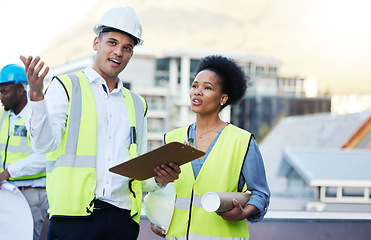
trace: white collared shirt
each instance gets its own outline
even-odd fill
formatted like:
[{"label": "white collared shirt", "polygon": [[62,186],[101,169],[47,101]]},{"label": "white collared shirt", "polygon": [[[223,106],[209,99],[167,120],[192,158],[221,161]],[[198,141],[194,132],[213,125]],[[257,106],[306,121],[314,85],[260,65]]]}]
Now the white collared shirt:
[{"label": "white collared shirt", "polygon": [[[95,192],[96,198],[110,203],[121,208],[130,209],[130,193],[128,187],[128,178],[120,175],[109,172],[109,168],[126,161],[130,159],[128,147],[130,138],[129,128],[130,124],[128,113],[125,101],[122,82],[118,78],[117,86],[113,91],[109,93],[105,80],[94,70],[90,66],[83,71],[89,80],[96,106],[97,112],[97,156],[96,165],[97,183]],[[36,152],[45,153],[55,150],[59,147],[64,130],[68,111],[68,99],[65,90],[59,81],[53,80],[49,86],[43,101],[35,102],[31,102],[31,109],[29,121],[29,125],[32,144]],[[147,120],[145,118],[143,126],[142,147],[141,154],[146,152],[147,140]],[[143,182],[143,191],[150,191],[159,187],[155,182],[153,178]]]},{"label": "white collared shirt", "polygon": [[[37,173],[45,171],[46,163],[46,159],[45,155],[43,155],[36,153],[34,153],[29,155],[25,158],[18,161],[10,165],[5,165],[11,177],[15,178],[18,177],[37,174]],[[11,135],[16,124],[21,118],[25,118],[29,110],[29,104],[26,105],[17,116],[11,109],[9,112],[9,130],[8,134]],[[31,180],[26,180],[8,181],[18,187],[32,186],[33,187],[46,187],[46,181],[45,177]]]}]

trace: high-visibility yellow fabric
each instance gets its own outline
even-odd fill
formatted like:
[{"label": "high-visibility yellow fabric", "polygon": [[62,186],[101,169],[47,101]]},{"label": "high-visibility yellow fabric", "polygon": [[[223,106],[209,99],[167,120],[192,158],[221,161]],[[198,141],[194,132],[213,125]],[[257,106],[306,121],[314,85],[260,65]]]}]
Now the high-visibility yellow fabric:
[{"label": "high-visibility yellow fabric", "polygon": [[[79,94],[75,93],[72,79],[67,75],[63,75],[58,77],[63,84],[71,101],[69,101],[69,107],[66,128],[62,138],[60,147],[47,155],[47,190],[51,216],[86,216],[91,214],[94,206],[93,201],[95,197],[96,177],[96,172],[95,165],[97,146],[97,118],[96,107],[89,81],[84,73],[80,72],[77,75],[81,91],[81,98],[75,101],[81,101],[81,106],[78,108],[81,114],[79,123],[73,122],[71,115],[75,110],[71,110],[71,103]],[[133,117],[135,121],[137,116],[141,116],[143,119],[146,105],[144,99],[140,98],[140,103],[134,102],[131,92],[123,87],[125,94],[125,98],[130,119],[131,124],[136,132],[136,121],[132,122]],[[130,181],[131,196],[132,200],[131,212],[134,220],[139,222],[140,216],[142,188],[140,182],[134,181]],[[76,151],[71,153],[68,146],[71,145],[68,138],[69,130],[73,124],[79,124],[77,144]],[[139,149],[130,150],[130,157],[136,157]],[[140,111],[133,105],[141,106]],[[135,148],[139,147],[135,141]],[[136,111],[142,112],[136,115]]]},{"label": "high-visibility yellow fabric", "polygon": [[[250,133],[231,124],[225,127],[214,146],[202,167],[196,180],[194,175],[191,162],[181,166],[181,173],[178,180],[174,182],[176,187],[177,199],[189,200],[189,207],[178,207],[176,206],[167,236],[172,237],[183,237],[189,235],[200,236],[221,237],[231,238],[240,237],[249,237],[249,232],[247,227],[246,220],[238,221],[227,221],[223,219],[215,213],[206,212],[201,206],[199,202],[202,196],[208,192],[238,192],[238,183],[242,167],[251,137]],[[165,143],[176,141],[182,143],[188,139],[187,133],[188,127],[184,127],[165,134]]]},{"label": "high-visibility yellow fabric", "polygon": [[[59,77],[68,93],[70,97],[67,121],[65,131],[62,136],[60,146],[54,151],[47,154],[47,182],[46,186],[50,210],[50,217],[55,216],[89,216],[93,208],[92,202],[95,198],[96,174],[95,166],[96,144],[96,132],[97,120],[95,103],[93,95],[91,90],[89,81],[83,72],[78,74],[81,91],[81,117],[78,136],[76,154],[66,155],[66,149],[68,138],[68,131],[71,125],[79,123],[70,122],[71,117],[71,103],[73,99],[72,83],[68,75],[63,75]],[[89,167],[75,167],[76,161],[76,156],[94,156],[90,160],[92,161]],[[66,161],[63,163],[64,158],[60,156],[66,156],[66,158],[71,158],[70,162]],[[50,165],[55,166],[49,170]]]},{"label": "high-visibility yellow fabric", "polygon": [[[26,129],[25,124],[25,118],[20,118],[17,122],[14,128],[11,132],[11,134],[9,137],[9,111],[2,110],[0,116],[1,121],[0,136],[0,172],[4,171],[4,163],[5,161],[7,166],[15,163],[18,161],[23,159],[32,154],[32,149],[30,140],[29,135]],[[14,178],[12,177],[9,178],[10,181],[25,180],[29,180],[41,178],[46,176],[46,172],[44,171],[39,173],[31,175],[23,176]]]}]

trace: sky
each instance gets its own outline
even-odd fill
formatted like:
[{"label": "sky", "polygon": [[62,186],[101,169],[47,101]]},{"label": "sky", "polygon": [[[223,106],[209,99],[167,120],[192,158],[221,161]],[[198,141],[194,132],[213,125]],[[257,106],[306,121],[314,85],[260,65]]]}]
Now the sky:
[{"label": "sky", "polygon": [[[264,1],[265,5],[260,4],[259,0],[245,0],[250,2],[255,11],[249,12],[252,16],[256,15],[262,17],[257,26],[267,27],[261,31],[261,35],[255,33],[255,38],[264,37],[270,41],[263,47],[256,43],[255,52],[250,52],[262,56],[273,57],[282,60],[281,73],[288,76],[301,75],[318,78],[322,91],[337,87],[338,92],[348,92],[349,83],[352,91],[371,94],[371,69],[368,65],[371,61],[371,15],[369,11],[371,7],[371,0],[300,0]],[[69,28],[88,12],[99,0],[67,0],[63,1],[43,0],[24,0],[12,1],[0,0],[0,68],[11,63],[21,63],[18,55],[39,55],[47,48],[50,41],[58,34]],[[284,27],[285,32],[275,33],[272,29],[280,24],[295,26],[301,26],[294,29]],[[186,0],[188,1],[174,0],[179,4],[183,4],[191,8],[197,4],[203,0]],[[161,0],[159,5],[169,5],[170,0]],[[151,3],[158,4],[157,0],[147,0],[145,4]],[[228,8],[229,2],[223,7]],[[269,18],[269,14],[276,16]],[[270,32],[277,35],[270,36]],[[278,13],[272,11],[278,10]],[[246,14],[243,10],[242,14]]]},{"label": "sky", "polygon": [[[59,33],[65,30],[71,26],[93,7],[97,0],[67,0],[61,1],[49,0],[19,0],[15,1],[5,0],[0,0],[0,27],[1,31],[0,40],[0,68],[11,63],[21,63],[19,59],[19,55],[38,55],[47,48],[47,44]],[[50,19],[50,21],[45,21],[45,19]]]}]

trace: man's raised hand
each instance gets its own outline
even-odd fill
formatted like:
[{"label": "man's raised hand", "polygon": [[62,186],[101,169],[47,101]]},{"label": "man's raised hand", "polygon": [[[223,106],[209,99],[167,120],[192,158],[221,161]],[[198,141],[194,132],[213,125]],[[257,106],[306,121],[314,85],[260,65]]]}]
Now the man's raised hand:
[{"label": "man's raised hand", "polygon": [[25,67],[25,71],[29,85],[29,87],[30,97],[31,101],[40,101],[44,99],[43,90],[43,82],[45,77],[49,71],[49,67],[45,67],[44,71],[42,71],[42,70],[44,66],[44,62],[42,60],[40,63],[40,57],[38,56],[34,59],[31,55],[27,58],[21,55],[20,58],[23,63]]}]

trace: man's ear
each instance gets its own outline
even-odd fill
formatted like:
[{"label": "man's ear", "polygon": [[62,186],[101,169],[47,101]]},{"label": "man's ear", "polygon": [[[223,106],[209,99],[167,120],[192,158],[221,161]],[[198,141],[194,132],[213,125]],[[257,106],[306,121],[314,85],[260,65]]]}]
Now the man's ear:
[{"label": "man's ear", "polygon": [[22,96],[26,90],[22,84],[21,83],[17,83],[15,87],[16,87],[17,94],[18,96]]},{"label": "man's ear", "polygon": [[93,47],[94,51],[97,51],[99,42],[100,42],[99,36],[96,36],[94,39],[93,43]]}]

